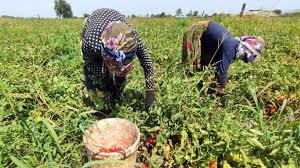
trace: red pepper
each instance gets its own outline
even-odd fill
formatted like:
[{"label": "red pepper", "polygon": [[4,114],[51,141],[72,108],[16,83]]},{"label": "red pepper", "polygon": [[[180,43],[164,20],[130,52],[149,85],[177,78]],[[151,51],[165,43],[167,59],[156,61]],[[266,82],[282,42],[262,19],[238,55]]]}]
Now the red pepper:
[{"label": "red pepper", "polygon": [[114,148],[111,148],[110,147],[109,152],[121,152],[122,150],[122,148],[118,147],[119,148],[116,147],[112,147]]},{"label": "red pepper", "polygon": [[147,138],[147,143],[151,145],[154,145],[156,142],[156,137],[152,137],[148,139]]},{"label": "red pepper", "polygon": [[98,150],[99,152],[108,153],[117,152],[121,152],[123,149],[119,147],[114,147],[110,148],[106,149],[108,148],[101,148]]},{"label": "red pepper", "polygon": [[147,163],[143,163],[142,168],[149,168],[148,164]]},{"label": "red pepper", "polygon": [[100,148],[98,151],[100,152],[107,153],[109,151],[105,148]]},{"label": "red pepper", "polygon": [[209,164],[209,168],[216,168],[215,163],[213,160],[210,160]]},{"label": "red pepper", "polygon": [[271,113],[274,113],[278,110],[276,108],[272,108],[271,111]]}]

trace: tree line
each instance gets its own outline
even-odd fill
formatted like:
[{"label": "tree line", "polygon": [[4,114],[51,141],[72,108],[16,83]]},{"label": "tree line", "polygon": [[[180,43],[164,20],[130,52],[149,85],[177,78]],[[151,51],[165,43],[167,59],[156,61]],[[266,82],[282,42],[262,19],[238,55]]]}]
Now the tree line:
[{"label": "tree line", "polygon": [[[60,18],[72,18],[73,16],[73,14],[72,9],[70,4],[65,1],[67,0],[54,0],[54,9],[56,13],[56,16]],[[194,16],[203,16],[201,17],[209,16],[203,12],[205,11],[203,11],[201,15],[199,15],[199,11],[195,10],[195,11],[190,10],[186,15],[187,17]],[[147,14],[146,17],[169,17],[174,16],[170,14],[166,14],[165,12],[162,12],[158,14]],[[176,10],[175,15],[176,16],[183,16],[183,13],[181,8],[180,8]],[[128,17],[130,17],[134,18],[137,17],[139,17],[133,14],[132,15]],[[87,17],[88,15],[86,12],[83,16],[83,17]]]},{"label": "tree line", "polygon": [[[70,4],[65,1],[67,0],[54,0],[54,9],[56,13],[57,17],[62,18],[73,18],[73,14],[72,9]],[[175,13],[175,17],[199,17],[197,16],[204,17],[209,17],[209,15],[204,12],[204,11],[200,14],[198,10],[189,10],[189,12],[184,15],[182,9],[180,8],[178,8]],[[158,18],[167,17],[173,17],[173,15],[169,14],[164,13],[166,12],[162,12],[158,14],[147,14],[146,17]],[[242,16],[244,12],[246,7],[246,3],[243,3],[242,8],[240,14]],[[272,12],[279,14],[279,15],[282,13],[280,9],[277,9]],[[127,16],[133,18],[139,17],[133,14],[131,16]],[[214,13],[210,16],[216,16],[220,14]],[[88,16],[88,15],[86,12],[83,16],[84,18]]]}]

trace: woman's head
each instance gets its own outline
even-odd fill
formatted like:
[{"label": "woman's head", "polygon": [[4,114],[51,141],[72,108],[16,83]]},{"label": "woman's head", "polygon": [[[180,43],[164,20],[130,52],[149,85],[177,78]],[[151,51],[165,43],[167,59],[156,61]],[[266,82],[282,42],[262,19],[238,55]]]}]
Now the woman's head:
[{"label": "woman's head", "polygon": [[137,39],[135,38],[135,34],[132,28],[125,23],[124,22],[116,21],[117,22],[113,22],[109,23],[103,32],[101,36],[101,42],[102,54],[101,54],[108,68],[112,73],[117,75],[120,76],[124,76],[130,71],[131,67],[130,65],[135,55],[137,47]]},{"label": "woman's head", "polygon": [[265,42],[263,38],[249,35],[245,35],[241,37],[236,38],[239,39],[240,43],[238,51],[237,57],[248,63],[249,62],[256,62],[260,57],[264,50],[265,46]]}]

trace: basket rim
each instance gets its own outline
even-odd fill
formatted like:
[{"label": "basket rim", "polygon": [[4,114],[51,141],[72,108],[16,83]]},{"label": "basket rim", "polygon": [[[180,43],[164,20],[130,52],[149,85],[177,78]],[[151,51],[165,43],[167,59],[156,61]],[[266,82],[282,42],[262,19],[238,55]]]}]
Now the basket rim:
[{"label": "basket rim", "polygon": [[[140,131],[137,126],[137,125],[130,121],[126,119],[120,118],[106,118],[97,121],[84,131],[83,140],[83,144],[85,148],[85,149],[89,151],[88,153],[90,153],[95,157],[93,158],[97,158],[97,156],[108,157],[112,156],[116,159],[123,159],[127,157],[133,153],[138,149],[140,141]],[[106,121],[108,120],[119,120],[127,122],[134,127],[137,133],[137,137],[133,144],[128,147],[128,148],[122,150],[124,151],[120,152],[111,152],[107,153],[103,152],[99,152],[95,153],[95,152],[91,150],[86,146],[87,142],[88,136],[86,136],[87,132],[95,126],[93,125],[98,125],[96,124],[101,123]]]}]

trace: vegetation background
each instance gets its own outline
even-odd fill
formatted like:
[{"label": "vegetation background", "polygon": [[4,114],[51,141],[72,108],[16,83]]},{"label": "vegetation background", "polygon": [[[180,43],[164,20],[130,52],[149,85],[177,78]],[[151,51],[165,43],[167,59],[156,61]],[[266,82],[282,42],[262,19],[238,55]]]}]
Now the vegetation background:
[{"label": "vegetation background", "polygon": [[[230,68],[228,79],[227,94],[224,101],[213,94],[207,94],[208,87],[212,83],[213,73],[211,68],[192,77],[184,76],[184,68],[180,65],[181,55],[182,34],[192,22],[197,22],[200,18],[179,19],[173,18],[136,18],[129,20],[140,33],[154,62],[157,100],[155,105],[148,113],[140,108],[144,95],[144,76],[137,59],[135,62],[135,68],[129,77],[122,99],[115,107],[113,113],[108,116],[125,118],[137,124],[142,134],[138,162],[147,164],[151,167],[207,167],[213,164],[225,167],[300,167],[300,50],[300,17],[278,17],[274,18],[248,17],[243,18],[232,16],[219,15],[207,19],[215,21],[228,28],[233,35],[238,36],[247,33],[262,36],[267,42],[267,48],[260,61],[255,64],[245,64],[240,61],[234,62]],[[82,131],[98,119],[93,114],[93,108],[83,104],[81,92],[83,87],[82,60],[80,37],[83,19],[18,19],[0,18],[0,162],[3,167],[80,167],[87,161],[83,154]],[[199,89],[197,85],[200,80],[204,81],[203,87]]]}]

